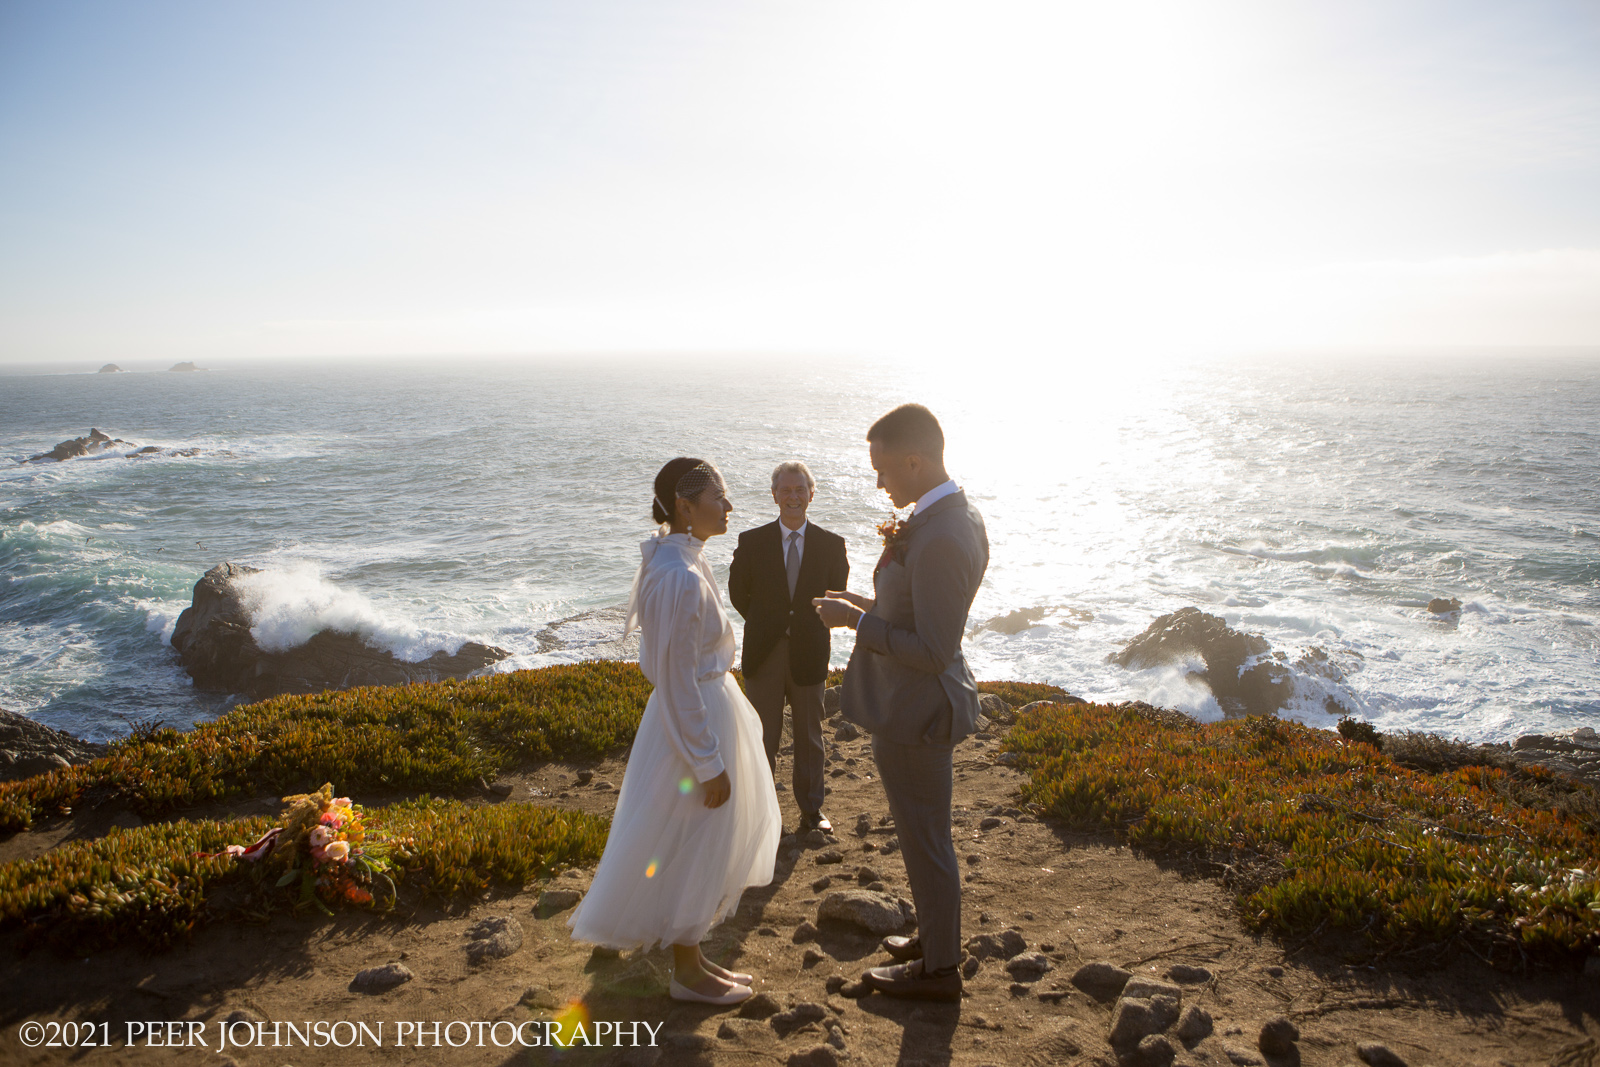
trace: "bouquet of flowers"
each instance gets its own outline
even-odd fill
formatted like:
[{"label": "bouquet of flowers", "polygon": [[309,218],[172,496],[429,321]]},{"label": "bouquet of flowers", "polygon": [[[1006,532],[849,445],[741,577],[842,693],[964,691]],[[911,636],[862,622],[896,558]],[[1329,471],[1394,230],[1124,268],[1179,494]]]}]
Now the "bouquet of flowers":
[{"label": "bouquet of flowers", "polygon": [[284,797],[287,806],[281,816],[283,825],[273,852],[286,858],[288,868],[278,881],[279,887],[287,887],[299,880],[301,905],[313,904],[329,915],[326,903],[374,904],[375,896],[385,904],[392,903],[395,893],[393,882],[386,873],[388,866],[384,842],[368,839],[367,821],[360,807],[346,797],[334,797],[331,782],[317,792]]}]

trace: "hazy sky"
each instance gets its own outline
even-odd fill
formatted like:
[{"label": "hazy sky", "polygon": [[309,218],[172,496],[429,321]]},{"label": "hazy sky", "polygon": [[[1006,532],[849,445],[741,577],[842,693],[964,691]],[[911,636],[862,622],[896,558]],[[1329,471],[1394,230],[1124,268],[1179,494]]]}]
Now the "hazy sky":
[{"label": "hazy sky", "polygon": [[728,349],[1047,356],[1075,362],[1121,351],[1353,346],[1600,344],[1600,2],[1400,0],[975,3],[755,0],[534,3],[0,2],[0,359],[217,359],[270,355]]}]

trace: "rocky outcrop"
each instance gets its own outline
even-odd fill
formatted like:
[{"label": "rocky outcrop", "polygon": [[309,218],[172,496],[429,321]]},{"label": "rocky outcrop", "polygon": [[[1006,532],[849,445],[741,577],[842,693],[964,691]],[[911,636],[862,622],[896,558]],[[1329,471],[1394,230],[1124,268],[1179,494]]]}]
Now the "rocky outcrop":
[{"label": "rocky outcrop", "polygon": [[1600,736],[1593,727],[1580,727],[1565,735],[1530,734],[1519,737],[1512,745],[1511,757],[1520,763],[1537,765],[1549,770],[1600,786]]},{"label": "rocky outcrop", "polygon": [[51,451],[31,456],[27,462],[58,461],[104,452],[117,446],[133,447],[131,443],[114,438],[93,427],[88,436],[76,438],[59,443]]},{"label": "rocky outcrop", "polygon": [[1190,656],[1200,656],[1206,668],[1190,676],[1206,684],[1221,707],[1229,716],[1273,714],[1293,696],[1293,681],[1288,666],[1274,659],[1271,645],[1261,636],[1232,630],[1222,618],[1188,607],[1158,618],[1120,652],[1108,657],[1108,662],[1136,671],[1179,661]]},{"label": "rocky outcrop", "polygon": [[113,363],[109,363],[102,366],[97,373],[105,374],[108,373],[118,373],[123,371],[121,367]]},{"label": "rocky outcrop", "polygon": [[[1274,715],[1295,695],[1295,671],[1342,687],[1347,673],[1325,650],[1313,647],[1305,651],[1292,665],[1285,653],[1274,650],[1262,636],[1233,630],[1222,618],[1188,607],[1158,618],[1120,652],[1109,655],[1106,661],[1132,670],[1142,670],[1199,656],[1206,668],[1190,673],[1189,679],[1205,683],[1227,716]],[[1339,688],[1340,696],[1327,696],[1325,709],[1336,715],[1347,712],[1348,693]]]},{"label": "rocky outcrop", "polygon": [[[108,452],[124,452],[127,458],[141,458],[158,455],[189,457],[200,455],[203,451],[197,448],[175,449],[164,449],[158,446],[138,447],[132,442],[112,437],[93,427],[88,436],[61,442],[48,452],[36,454],[21,462],[56,462]],[[226,456],[232,453],[223,451],[213,454]]]},{"label": "rocky outcrop", "polygon": [[194,372],[203,370],[206,368],[200,368],[195,363],[188,361],[175,363],[169,370],[172,372]]},{"label": "rocky outcrop", "polygon": [[20,714],[0,709],[0,781],[23,779],[67,766],[87,762],[106,754],[107,745],[82,740],[70,734],[46,726]]},{"label": "rocky outcrop", "polygon": [[467,676],[480,671],[509,654],[502,649],[473,642],[464,643],[454,655],[441,651],[419,662],[405,662],[387,651],[369,646],[359,634],[323,630],[301,645],[279,653],[262,650],[251,634],[252,619],[236,580],[258,569],[225,562],[207,572],[194,588],[192,603],[177,620],[171,642],[197,687],[261,698],[282,693],[306,693],[373,685],[398,685]]}]

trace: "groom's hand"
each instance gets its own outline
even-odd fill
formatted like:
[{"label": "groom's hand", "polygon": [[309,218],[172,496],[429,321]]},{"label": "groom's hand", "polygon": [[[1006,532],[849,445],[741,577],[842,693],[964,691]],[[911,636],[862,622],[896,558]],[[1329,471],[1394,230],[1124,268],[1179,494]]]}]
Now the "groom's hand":
[{"label": "groom's hand", "polygon": [[865,599],[843,591],[829,591],[824,597],[814,598],[812,602],[819,617],[826,627],[855,627],[860,618],[871,606],[871,602],[860,603]]}]

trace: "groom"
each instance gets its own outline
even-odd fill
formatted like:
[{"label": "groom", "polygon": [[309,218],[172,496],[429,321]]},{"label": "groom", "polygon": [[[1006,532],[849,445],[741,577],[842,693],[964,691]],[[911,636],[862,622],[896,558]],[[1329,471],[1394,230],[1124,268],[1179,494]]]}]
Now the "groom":
[{"label": "groom", "polygon": [[980,705],[975,683],[959,648],[969,611],[988,564],[988,544],[983,519],[944,469],[944,436],[935,416],[922,405],[906,404],[881,417],[867,432],[871,463],[896,509],[914,504],[911,515],[888,534],[875,574],[875,600],[838,590],[814,601],[819,615],[827,626],[851,626],[858,633],[840,694],[843,715],[871,732],[874,756],[895,823],[919,921],[917,937],[886,939],[885,948],[902,964],[866,970],[862,981],[884,994],[935,1000],[960,1000],[960,878],[951,830],[953,745],[974,731]]}]

